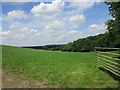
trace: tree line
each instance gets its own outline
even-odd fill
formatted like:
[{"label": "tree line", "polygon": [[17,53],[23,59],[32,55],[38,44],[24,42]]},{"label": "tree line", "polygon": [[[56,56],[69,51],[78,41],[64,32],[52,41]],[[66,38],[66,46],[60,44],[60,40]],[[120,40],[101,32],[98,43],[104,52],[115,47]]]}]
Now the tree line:
[{"label": "tree line", "polygon": [[84,38],[76,40],[77,41],[69,42],[68,44],[60,45],[49,45],[41,46],[29,47],[27,48],[40,49],[49,50],[58,51],[62,51],[77,52],[84,52],[93,51],[95,47],[105,47],[120,48],[120,1],[118,2],[106,2],[107,6],[108,4],[109,10],[109,14],[114,18],[112,19],[111,19],[104,23],[107,25],[107,32],[103,33],[105,34],[94,35],[96,36],[91,36]]}]

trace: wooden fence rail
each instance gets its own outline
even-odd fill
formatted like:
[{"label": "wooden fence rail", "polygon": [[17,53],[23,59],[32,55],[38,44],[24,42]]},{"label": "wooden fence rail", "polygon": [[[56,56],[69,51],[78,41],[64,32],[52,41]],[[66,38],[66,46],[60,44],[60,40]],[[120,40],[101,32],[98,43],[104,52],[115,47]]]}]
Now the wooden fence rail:
[{"label": "wooden fence rail", "polygon": [[101,67],[109,71],[119,77],[120,77],[120,48],[109,48],[95,47],[96,57],[96,62],[98,67]]}]

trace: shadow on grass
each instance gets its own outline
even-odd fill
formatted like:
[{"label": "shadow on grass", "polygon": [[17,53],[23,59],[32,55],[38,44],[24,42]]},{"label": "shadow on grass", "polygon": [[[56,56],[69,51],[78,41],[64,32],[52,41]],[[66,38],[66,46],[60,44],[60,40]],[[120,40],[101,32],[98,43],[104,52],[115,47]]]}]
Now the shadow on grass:
[{"label": "shadow on grass", "polygon": [[118,81],[118,87],[114,90],[120,90],[120,77],[107,70],[101,67],[99,67],[99,69],[107,73],[108,74],[114,79]]},{"label": "shadow on grass", "polygon": [[107,70],[101,67],[99,67],[99,69],[107,73],[108,74],[114,79],[118,81],[120,81],[120,77]]}]

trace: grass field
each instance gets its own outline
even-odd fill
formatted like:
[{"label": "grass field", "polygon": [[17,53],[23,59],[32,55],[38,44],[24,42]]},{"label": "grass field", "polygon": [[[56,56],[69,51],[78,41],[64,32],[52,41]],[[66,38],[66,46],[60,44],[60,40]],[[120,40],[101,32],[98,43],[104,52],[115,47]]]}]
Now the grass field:
[{"label": "grass field", "polygon": [[64,88],[115,88],[118,86],[116,81],[106,73],[98,69],[95,65],[96,65],[95,58],[95,53],[93,52],[70,52],[51,51],[43,50],[36,50],[32,49],[15,47],[7,46],[2,46],[2,64],[3,70],[6,70],[17,75],[21,75],[24,76],[30,80],[42,80],[44,85],[55,85],[61,88],[61,87]]}]

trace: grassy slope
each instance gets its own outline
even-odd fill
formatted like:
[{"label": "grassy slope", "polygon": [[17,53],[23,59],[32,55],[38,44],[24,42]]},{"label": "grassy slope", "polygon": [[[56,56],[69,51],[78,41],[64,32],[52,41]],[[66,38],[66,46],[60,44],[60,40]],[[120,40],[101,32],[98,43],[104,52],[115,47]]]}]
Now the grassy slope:
[{"label": "grassy slope", "polygon": [[44,81],[44,84],[54,85],[58,85],[59,87],[80,88],[108,88],[117,87],[117,81],[113,80],[109,75],[104,72],[101,71],[95,67],[95,56],[93,52],[87,53],[75,52],[77,53],[71,52],[62,52],[52,51],[40,50],[36,50],[24,48],[12,47],[8,46],[4,46],[2,47],[3,51],[3,67],[4,71],[5,69],[9,70],[14,73],[23,75],[29,77],[29,79],[42,80]]}]

